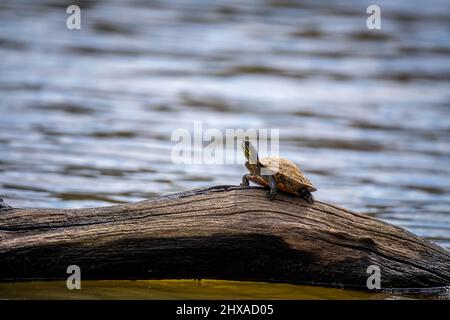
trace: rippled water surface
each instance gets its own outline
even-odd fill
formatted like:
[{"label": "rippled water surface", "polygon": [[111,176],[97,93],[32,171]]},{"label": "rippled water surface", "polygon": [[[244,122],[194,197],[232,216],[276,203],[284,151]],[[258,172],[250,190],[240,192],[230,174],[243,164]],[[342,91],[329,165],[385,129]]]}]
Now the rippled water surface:
[{"label": "rippled water surface", "polygon": [[202,121],[204,129],[280,128],[280,153],[298,164],[318,187],[317,198],[366,213],[405,228],[450,249],[450,1],[377,1],[382,10],[382,30],[367,30],[366,23],[368,1],[343,1],[329,2],[281,0],[253,1],[78,1],[82,10],[82,30],[66,29],[65,1],[22,1],[2,0],[0,4],[0,196],[13,206],[54,207],[87,207],[139,200],[158,195],[221,184],[239,183],[245,168],[239,165],[176,165],[171,160],[171,133],[180,127],[192,131],[194,121]]}]

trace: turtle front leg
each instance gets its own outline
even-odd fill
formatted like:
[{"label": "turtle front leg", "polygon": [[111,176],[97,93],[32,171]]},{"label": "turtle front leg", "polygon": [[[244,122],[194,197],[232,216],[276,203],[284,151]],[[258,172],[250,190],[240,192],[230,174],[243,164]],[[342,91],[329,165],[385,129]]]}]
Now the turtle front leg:
[{"label": "turtle front leg", "polygon": [[275,197],[277,193],[277,187],[276,182],[273,176],[272,175],[264,176],[264,178],[266,178],[269,184],[270,189],[267,193],[266,196],[269,200],[273,200]]},{"label": "turtle front leg", "polygon": [[303,198],[303,199],[312,204],[315,202],[314,198],[312,194],[309,190],[305,188],[299,191],[299,197]]},{"label": "turtle front leg", "polygon": [[249,186],[249,181],[248,176],[250,175],[246,174],[242,176],[242,183],[239,185],[244,186]]}]

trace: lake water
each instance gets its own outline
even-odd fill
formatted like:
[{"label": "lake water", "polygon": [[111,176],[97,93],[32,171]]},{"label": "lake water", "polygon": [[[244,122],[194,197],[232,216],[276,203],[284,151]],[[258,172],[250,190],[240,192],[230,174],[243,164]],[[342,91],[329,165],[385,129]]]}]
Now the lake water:
[{"label": "lake water", "polygon": [[26,1],[2,0],[0,4],[0,197],[14,207],[89,207],[141,200],[158,195],[221,184],[238,184],[245,169],[240,165],[176,165],[171,160],[171,134],[177,129],[193,130],[193,121],[202,121],[204,129],[272,128],[280,130],[280,154],[296,162],[318,188],[316,198],[355,210],[403,227],[444,247],[450,247],[450,1],[377,1],[382,13],[382,30],[367,30],[366,23],[368,1],[342,1],[328,2],[281,0],[253,1],[80,1],[82,30],[67,30],[65,1]]},{"label": "lake water", "polygon": [[90,281],[82,281],[80,290],[68,290],[65,281],[31,281],[11,283],[0,283],[0,298],[5,299],[115,299],[123,300],[130,299],[155,299],[174,300],[178,299],[225,300],[244,299],[248,300],[257,299],[308,300],[358,300],[362,299],[371,300],[394,300],[421,299],[446,300],[450,299],[450,290],[444,290],[440,292],[407,294],[357,291],[313,286],[245,281],[229,281],[204,279],[202,280],[144,280],[132,281],[126,280]]}]

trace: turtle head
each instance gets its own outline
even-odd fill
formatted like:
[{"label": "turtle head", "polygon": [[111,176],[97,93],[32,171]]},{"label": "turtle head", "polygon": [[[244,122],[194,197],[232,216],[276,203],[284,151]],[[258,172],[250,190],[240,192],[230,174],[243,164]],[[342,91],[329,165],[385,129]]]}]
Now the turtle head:
[{"label": "turtle head", "polygon": [[260,174],[261,166],[259,160],[258,154],[256,150],[249,140],[247,139],[246,139],[241,142],[241,147],[247,160],[245,164],[250,173],[254,175],[258,175]]}]

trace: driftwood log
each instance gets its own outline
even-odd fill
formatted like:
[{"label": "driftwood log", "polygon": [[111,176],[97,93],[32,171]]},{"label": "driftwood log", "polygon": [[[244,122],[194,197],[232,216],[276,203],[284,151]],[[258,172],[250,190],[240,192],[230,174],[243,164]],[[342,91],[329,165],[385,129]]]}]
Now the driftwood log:
[{"label": "driftwood log", "polygon": [[424,288],[450,285],[450,252],[403,229],[365,215],[318,201],[313,206],[298,198],[281,194],[272,202],[264,197],[265,191],[256,187],[219,186],[170,195],[140,202],[107,207],[83,209],[20,209],[7,207],[4,202],[0,211],[0,281],[32,279],[66,279],[68,265],[79,265],[82,279],[127,279],[202,278],[310,283],[347,287],[366,288],[368,266],[375,265],[380,267],[382,288]]}]

